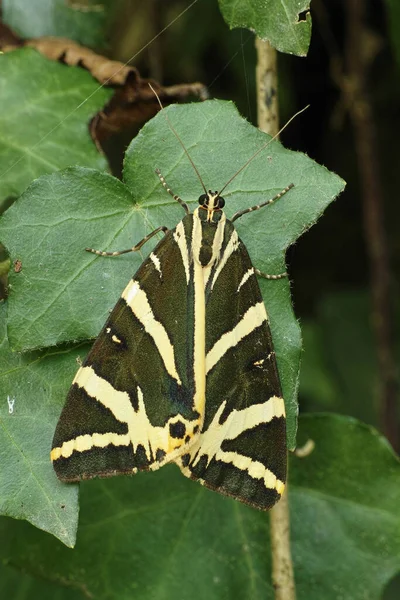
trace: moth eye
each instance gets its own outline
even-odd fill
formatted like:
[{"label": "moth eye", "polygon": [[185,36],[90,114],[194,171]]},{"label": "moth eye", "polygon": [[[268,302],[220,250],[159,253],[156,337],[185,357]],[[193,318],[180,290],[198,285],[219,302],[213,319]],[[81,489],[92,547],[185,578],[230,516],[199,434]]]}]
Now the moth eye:
[{"label": "moth eye", "polygon": [[206,201],[207,197],[207,195],[205,194],[203,194],[199,197],[198,202],[200,205],[204,205]]},{"label": "moth eye", "polygon": [[220,197],[219,198],[219,202],[218,204],[219,208],[223,208],[225,206],[225,202],[224,198]]}]

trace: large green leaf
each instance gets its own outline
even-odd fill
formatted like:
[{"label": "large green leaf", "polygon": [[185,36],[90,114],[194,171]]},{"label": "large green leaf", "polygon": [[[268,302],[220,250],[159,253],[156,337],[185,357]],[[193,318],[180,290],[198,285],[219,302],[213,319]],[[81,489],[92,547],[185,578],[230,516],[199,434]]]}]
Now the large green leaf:
[{"label": "large green leaf", "polygon": [[[106,174],[79,168],[71,169],[36,180],[15,204],[5,213],[0,226],[0,234],[12,257],[22,261],[22,272],[10,274],[9,316],[8,333],[13,349],[22,351],[96,336],[114,303],[143,258],[137,255],[114,258],[100,258],[84,252],[84,248],[119,249],[130,247],[159,225],[175,226],[184,213],[160,185],[153,169],[160,168],[171,187],[194,207],[202,188],[181,146],[172,133],[162,113],[144,127],[127,151],[124,169],[125,185]],[[241,208],[254,205],[272,196],[290,183],[295,183],[295,188],[274,205],[245,217],[237,222],[237,228],[248,249],[256,267],[267,273],[280,273],[285,270],[285,249],[317,219],[327,205],[343,188],[343,181],[304,155],[286,150],[275,140],[230,184],[225,193],[228,217]],[[232,103],[215,101],[187,106],[172,106],[165,111],[174,123],[208,187],[220,188],[269,138],[240,117]],[[289,446],[294,447],[297,408],[296,403],[300,346],[300,332],[292,311],[288,280],[260,282],[270,317],[284,393],[287,404]],[[146,255],[152,248],[149,243],[145,248]]]},{"label": "large green leaf", "polygon": [[315,442],[315,450],[306,458],[292,458],[291,488],[296,499],[291,508],[292,541],[299,598],[333,600],[339,598],[350,600],[379,600],[386,584],[396,572],[400,571],[400,512],[399,508],[400,472],[399,460],[386,440],[374,429],[351,418],[320,414],[316,416],[310,415],[302,418],[299,433],[299,445],[311,439]]},{"label": "large green leaf", "polygon": [[[98,600],[111,600],[189,598],[193,600],[244,598],[271,600],[274,596],[270,580],[268,516],[208,490],[181,476],[176,467],[169,466],[156,473],[143,473],[130,478],[91,481],[82,484],[81,518],[77,545],[74,551],[68,550],[55,540],[24,523],[5,519],[0,522],[0,558],[54,582],[84,590]],[[292,545],[298,600],[379,600],[384,585],[400,568],[400,513],[399,508],[400,464],[386,441],[373,430],[351,419],[332,416],[310,416],[299,421],[301,442],[311,437],[315,443],[315,451],[306,458],[292,457],[290,495]]]},{"label": "large green leaf", "polygon": [[73,589],[44,581],[12,568],[0,564],[0,597],[4,599],[17,600],[55,600],[85,600],[85,591],[83,588],[82,593],[78,589]]},{"label": "large green leaf", "polygon": [[74,546],[78,513],[78,485],[66,486],[60,483],[52,470],[49,455],[55,423],[60,411],[60,407],[77,367],[76,359],[80,350],[71,351],[55,349],[43,353],[27,354],[23,356],[10,352],[5,334],[5,303],[0,303],[0,396],[2,400],[0,407],[0,513],[18,519],[26,519],[36,526],[51,533],[70,546]]},{"label": "large green leaf", "polygon": [[311,32],[311,16],[309,10],[311,0],[219,0],[221,11],[226,21],[231,28],[238,27],[243,27],[253,30],[259,38],[269,41],[273,47],[282,52],[305,56],[310,42]]},{"label": "large green leaf", "polygon": [[0,55],[0,205],[5,198],[18,196],[32,180],[42,175],[73,164],[78,164],[102,169],[106,168],[106,161],[99,153],[90,137],[88,127],[90,118],[103,107],[111,92],[100,87],[87,71],[77,67],[69,67],[47,59],[34,50],[27,48]]},{"label": "large green leaf", "polygon": [[112,0],[81,0],[77,1],[71,0],[2,0],[2,11],[3,21],[23,37],[27,38],[47,36],[67,37],[88,46],[103,46],[105,42],[105,34]]}]

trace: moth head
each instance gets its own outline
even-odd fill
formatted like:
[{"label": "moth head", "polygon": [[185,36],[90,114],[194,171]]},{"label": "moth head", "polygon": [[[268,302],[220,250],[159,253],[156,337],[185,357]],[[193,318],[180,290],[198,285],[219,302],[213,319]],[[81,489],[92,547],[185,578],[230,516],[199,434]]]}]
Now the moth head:
[{"label": "moth head", "polygon": [[198,200],[200,206],[210,212],[217,210],[222,210],[225,204],[225,200],[220,196],[218,191],[213,192],[210,190],[205,194],[201,195]]}]

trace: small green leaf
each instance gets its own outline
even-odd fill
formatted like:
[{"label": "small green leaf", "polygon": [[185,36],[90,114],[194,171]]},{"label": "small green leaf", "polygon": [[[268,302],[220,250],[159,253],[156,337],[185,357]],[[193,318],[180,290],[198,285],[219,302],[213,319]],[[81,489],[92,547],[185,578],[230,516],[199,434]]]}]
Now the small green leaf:
[{"label": "small green leaf", "polygon": [[43,174],[52,172],[69,165],[78,163],[82,165],[105,169],[107,164],[104,158],[99,153],[90,137],[88,126],[90,118],[103,107],[112,92],[100,87],[89,73],[80,68],[66,66],[45,58],[33,49],[27,48],[0,55],[0,203],[7,197],[18,197],[32,180]]},{"label": "small green leaf", "polygon": [[226,21],[231,28],[244,27],[253,30],[260,39],[269,41],[273,47],[280,51],[301,56],[306,56],[310,41],[311,29],[310,0],[219,0],[220,9]]},{"label": "small green leaf", "polygon": [[[55,422],[59,415],[63,401],[77,367],[76,359],[79,351],[57,350],[21,356],[10,351],[5,333],[5,318],[6,308],[4,303],[0,303],[0,396],[1,400],[0,409],[0,514],[29,521],[37,527],[53,534],[70,547],[74,545],[76,532],[78,511],[78,486],[61,484],[57,479],[50,462],[50,451]],[[80,352],[86,352],[87,348],[81,348]]]},{"label": "small green leaf", "polygon": [[2,0],[2,15],[3,21],[21,36],[27,38],[46,36],[66,37],[82,44],[94,47],[104,46],[106,29],[112,0]]},{"label": "small green leaf", "polygon": [[[10,273],[11,292],[9,296],[8,335],[13,349],[23,351],[96,336],[121,292],[143,259],[143,254],[111,258],[97,257],[84,251],[85,247],[108,250],[129,248],[159,225],[174,227],[183,215],[182,209],[164,190],[154,172],[155,168],[160,168],[169,185],[195,208],[202,188],[185,153],[164,119],[164,114],[160,114],[144,127],[127,151],[124,168],[125,185],[106,174],[79,168],[71,169],[36,180],[5,214],[0,225],[0,236],[10,253],[22,261],[23,269],[20,273]],[[296,186],[275,204],[261,211],[250,214],[237,221],[238,232],[245,243],[255,266],[264,272],[272,274],[285,272],[285,249],[314,222],[344,186],[343,181],[304,155],[286,150],[276,140],[250,163],[228,187],[224,193],[227,215],[270,198],[292,182]],[[270,138],[241,118],[233,104],[219,100],[188,106],[171,106],[166,111],[189,151],[208,188],[220,189],[228,180]],[[297,410],[296,395],[301,341],[299,328],[292,312],[288,280],[260,282],[269,315],[287,408],[289,448],[294,446]],[[149,242],[143,250],[145,257],[153,245]]]},{"label": "small green leaf", "polygon": [[[252,600],[273,600],[269,546],[268,515],[216,494],[183,477],[175,466],[168,466],[155,473],[143,473],[131,477],[93,481],[82,483],[80,528],[76,550],[70,551],[54,539],[21,522],[3,519],[0,523],[0,558],[43,578],[82,590],[98,600],[145,600],[189,597],[193,600],[220,600],[224,598],[248,598]],[[292,457],[290,468],[290,496],[292,547],[298,600],[380,600],[385,583],[400,569],[400,516],[398,506],[398,491],[400,487],[400,464],[389,445],[377,432],[351,419],[332,416],[309,416],[300,420],[300,435],[302,443],[311,437],[315,443],[315,450],[306,458]]]}]

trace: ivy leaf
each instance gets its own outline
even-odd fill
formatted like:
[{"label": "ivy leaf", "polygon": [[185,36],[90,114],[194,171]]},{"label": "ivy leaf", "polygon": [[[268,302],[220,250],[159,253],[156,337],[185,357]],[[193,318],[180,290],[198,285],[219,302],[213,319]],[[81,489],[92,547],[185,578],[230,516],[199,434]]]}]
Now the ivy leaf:
[{"label": "ivy leaf", "polygon": [[[190,598],[197,600],[241,597],[256,600],[273,600],[274,593],[270,580],[268,515],[210,491],[183,477],[175,466],[167,466],[156,472],[108,480],[94,480],[82,484],[80,529],[76,549],[72,552],[50,537],[24,523],[5,519],[0,521],[0,558],[44,579],[81,590],[99,600],[165,598],[182,598],[182,590],[190,590]],[[389,445],[376,431],[354,420],[342,416],[307,416],[299,421],[301,442],[313,438],[315,450],[305,458],[292,457],[290,466],[291,482],[289,488],[293,556],[298,600],[336,600],[340,598],[355,600],[380,600],[385,583],[400,569],[400,517],[398,507],[398,491],[400,484],[400,464]]]},{"label": "ivy leaf", "polygon": [[386,584],[400,569],[400,514],[399,510],[400,462],[388,442],[374,429],[352,418],[321,414],[302,417],[299,432],[299,446],[311,438],[315,443],[315,450],[306,458],[292,458],[290,470],[290,486],[295,500],[291,504],[292,551],[299,600],[336,600],[340,598],[355,600],[380,600]]},{"label": "ivy leaf", "polygon": [[2,400],[0,407],[0,514],[20,519],[26,519],[37,527],[53,534],[68,546],[74,546],[77,525],[78,509],[78,486],[74,485],[68,486],[61,484],[52,470],[49,453],[56,420],[66,392],[77,368],[76,358],[83,349],[70,351],[59,349],[50,350],[41,354],[37,353],[27,354],[23,356],[10,352],[5,333],[6,304],[0,303],[0,396]]},{"label": "ivy leaf", "polygon": [[105,103],[112,92],[100,87],[86,71],[76,67],[68,67],[45,58],[33,49],[27,48],[0,55],[0,204],[6,197],[18,197],[32,180],[42,175],[76,163],[105,170],[107,164],[104,157],[100,155],[89,135],[88,125],[90,119]]},{"label": "ivy leaf", "polygon": [[110,0],[81,0],[77,2],[73,0],[2,0],[2,18],[5,23],[23,37],[27,38],[47,36],[67,37],[88,46],[97,47],[105,45],[105,39],[106,27],[108,23],[111,4]]},{"label": "ivy leaf", "polygon": [[301,56],[306,56],[311,36],[311,27],[310,0],[219,0],[220,8],[225,20],[231,28],[244,27],[253,30],[260,39],[269,41],[273,47],[280,51]]},{"label": "ivy leaf", "polygon": [[[221,101],[210,101],[189,106],[172,106],[147,123],[127,151],[124,168],[125,185],[107,174],[80,168],[73,168],[36,180],[5,214],[0,225],[0,236],[13,258],[22,261],[22,271],[10,274],[8,334],[13,350],[24,351],[96,336],[121,292],[143,259],[143,255],[127,255],[117,258],[98,257],[84,252],[85,247],[108,250],[129,248],[159,225],[174,227],[183,215],[182,209],[163,189],[153,170],[160,168],[170,186],[194,208],[202,188],[185,153],[164,118],[165,113],[170,117],[205,181],[207,188],[220,189],[269,138],[240,117],[233,104]],[[237,222],[237,231],[247,246],[255,266],[264,272],[272,274],[285,272],[285,250],[301,234],[314,223],[327,205],[345,187],[343,181],[304,155],[286,150],[276,140],[256,157],[232,182],[224,193],[228,216],[240,209],[270,198],[291,183],[296,186],[278,202],[261,211],[250,214]],[[299,328],[291,307],[289,284],[287,280],[260,282],[269,314],[284,394],[287,403],[289,448],[294,446],[297,412],[296,397],[301,342]],[[145,248],[146,255],[153,247],[150,242]]]},{"label": "ivy leaf", "polygon": [[30,600],[38,598],[41,600],[85,600],[84,589],[81,593],[77,590],[50,583],[46,581],[42,581],[25,573],[22,573],[11,567],[5,566],[0,564],[0,598],[9,598],[15,600]]}]

